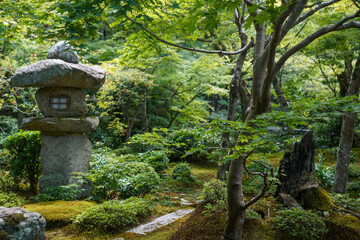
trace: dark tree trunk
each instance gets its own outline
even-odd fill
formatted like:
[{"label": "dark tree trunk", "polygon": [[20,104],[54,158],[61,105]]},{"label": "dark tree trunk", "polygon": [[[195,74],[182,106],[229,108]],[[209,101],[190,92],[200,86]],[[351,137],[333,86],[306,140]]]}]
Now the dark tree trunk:
[{"label": "dark tree trunk", "polygon": [[300,191],[304,185],[315,180],[315,168],[314,159],[315,151],[312,131],[305,134],[300,143],[295,144],[293,152],[289,152],[285,153],[284,158],[281,160],[278,174],[280,182],[275,193],[275,197],[278,197],[280,193],[288,194],[293,197],[297,198]]}]

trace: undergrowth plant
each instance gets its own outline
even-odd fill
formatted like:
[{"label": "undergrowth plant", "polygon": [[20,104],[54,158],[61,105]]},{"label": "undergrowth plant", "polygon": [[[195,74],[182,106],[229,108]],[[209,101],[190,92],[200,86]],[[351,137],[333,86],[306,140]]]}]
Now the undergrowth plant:
[{"label": "undergrowth plant", "polygon": [[86,211],[80,215],[74,220],[74,224],[78,226],[83,229],[90,230],[97,230],[101,232],[106,232],[111,231],[120,230],[126,227],[131,226],[138,223],[145,217],[149,215],[152,211],[153,207],[151,203],[147,200],[140,198],[132,197],[123,201],[115,200],[111,200],[90,208]]},{"label": "undergrowth plant", "polygon": [[280,230],[284,234],[289,236],[289,240],[291,238],[302,240],[316,240],[321,239],[327,231],[326,226],[323,220],[318,216],[312,212],[303,210],[299,208],[292,208],[294,209],[282,210],[278,211],[275,217],[275,224],[276,228]]}]

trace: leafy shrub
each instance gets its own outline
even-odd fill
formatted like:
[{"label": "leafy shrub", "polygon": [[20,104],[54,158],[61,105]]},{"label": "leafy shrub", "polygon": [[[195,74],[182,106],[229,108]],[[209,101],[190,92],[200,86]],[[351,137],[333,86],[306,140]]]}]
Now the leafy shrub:
[{"label": "leafy shrub", "polygon": [[171,174],[171,176],[173,179],[186,182],[196,180],[193,178],[195,177],[191,175],[191,169],[188,163],[186,162],[181,162],[177,164],[176,164]]},{"label": "leafy shrub", "polygon": [[168,167],[169,160],[166,155],[164,151],[150,151],[143,154],[140,154],[141,159],[145,162],[150,164],[155,170],[157,172],[164,172]]},{"label": "leafy shrub", "polygon": [[353,182],[348,182],[347,185],[347,190],[348,192],[352,192],[356,194],[357,195],[359,195],[360,191],[360,181],[355,181]]},{"label": "leafy shrub", "polygon": [[6,149],[0,149],[0,166],[3,170],[4,169],[8,167],[8,162],[10,158],[9,151]]},{"label": "leafy shrub", "polygon": [[296,208],[288,210],[284,210],[278,211],[275,217],[275,221],[276,227],[284,233],[289,235],[294,238],[298,239],[307,240],[312,240],[321,239],[323,235],[327,232],[326,226],[322,219],[317,216],[316,214]]},{"label": "leafy shrub", "polygon": [[8,134],[13,132],[17,130],[18,128],[18,120],[12,117],[8,116],[0,116],[0,127],[4,133]]},{"label": "leafy shrub", "polygon": [[348,178],[351,179],[356,179],[360,178],[360,166],[354,165],[355,164],[351,164],[349,165],[348,174]]},{"label": "leafy shrub", "polygon": [[30,185],[30,189],[33,193],[37,191],[37,186],[41,172],[40,151],[41,147],[40,138],[40,132],[22,131],[21,132],[15,133],[11,135],[5,139],[5,148],[8,149],[11,156],[9,163],[10,174],[18,184],[22,179],[31,184]]},{"label": "leafy shrub", "polygon": [[0,192],[0,207],[8,207],[6,208],[15,207],[21,207],[25,205],[25,200],[17,196],[15,193],[11,192]]},{"label": "leafy shrub", "polygon": [[149,132],[147,133],[139,134],[135,135],[129,139],[127,143],[129,147],[131,147],[132,151],[130,152],[142,153],[154,150],[161,150],[165,149],[165,138],[160,134],[162,133],[154,132]]},{"label": "leafy shrub", "polygon": [[315,163],[316,176],[320,182],[320,185],[324,187],[330,187],[333,185],[335,174],[334,175],[334,170],[330,167],[324,165],[323,162],[324,160],[321,153],[319,153],[318,158],[318,163]]},{"label": "leafy shrub", "polygon": [[151,213],[152,205],[146,200],[140,198],[132,197],[128,199],[123,201],[115,200],[111,200],[90,208],[87,211],[76,217],[74,223],[84,229],[97,229],[106,232],[116,230],[120,230],[125,227],[133,225],[139,222],[140,219],[146,217]]},{"label": "leafy shrub", "polygon": [[334,194],[330,196],[332,197],[331,198],[334,203],[342,207],[353,211],[357,211],[360,212],[360,198],[351,198],[349,194]]},{"label": "leafy shrub", "polygon": [[223,200],[217,200],[219,201],[214,201],[214,203],[208,203],[204,205],[204,208],[203,213],[205,215],[209,215],[217,213],[223,213],[227,211],[227,202]]},{"label": "leafy shrub", "polygon": [[251,209],[247,209],[246,212],[245,219],[252,220],[261,220],[261,215],[255,211]]},{"label": "leafy shrub", "polygon": [[222,200],[227,201],[227,191],[226,184],[225,182],[218,179],[212,179],[212,180],[204,184],[204,187],[201,193],[200,194],[199,198],[203,200],[207,203],[211,203],[218,200]]},{"label": "leafy shrub", "polygon": [[166,141],[170,148],[171,153],[168,157],[173,161],[180,161],[181,159],[185,160],[189,162],[198,162],[202,160],[206,159],[209,152],[205,150],[204,146],[216,145],[219,138],[217,138],[206,133],[205,130],[199,127],[189,128],[177,130],[172,132],[167,136]]},{"label": "leafy shrub", "polygon": [[225,182],[218,179],[212,179],[212,180],[204,184],[204,188],[200,194],[199,198],[205,202],[203,214],[207,215],[215,213],[221,213],[226,211],[227,209],[227,193],[226,184]]},{"label": "leafy shrub", "polygon": [[82,176],[93,184],[94,188],[91,196],[96,200],[113,198],[117,197],[126,198],[132,196],[136,196],[148,193],[158,185],[160,179],[158,175],[155,171],[149,164],[140,162],[128,162],[112,161],[105,164],[97,164],[95,168],[91,169],[89,173],[83,173]]},{"label": "leafy shrub", "polygon": [[32,198],[37,202],[54,201],[58,200],[62,200],[67,201],[76,200],[79,193],[81,193],[81,189],[79,189],[77,185],[69,185],[67,186],[61,186],[50,188],[52,187],[46,188],[44,189],[43,193],[41,193],[34,197]]}]

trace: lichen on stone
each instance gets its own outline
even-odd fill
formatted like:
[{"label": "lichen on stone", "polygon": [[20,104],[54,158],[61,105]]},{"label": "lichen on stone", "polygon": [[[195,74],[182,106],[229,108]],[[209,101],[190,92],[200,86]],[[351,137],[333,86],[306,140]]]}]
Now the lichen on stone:
[{"label": "lichen on stone", "polygon": [[0,230],[0,239],[3,240],[7,240],[8,239],[8,235],[4,230]]},{"label": "lichen on stone", "polygon": [[6,216],[4,219],[7,225],[15,225],[26,219],[24,216],[24,213],[14,213],[14,214]]}]

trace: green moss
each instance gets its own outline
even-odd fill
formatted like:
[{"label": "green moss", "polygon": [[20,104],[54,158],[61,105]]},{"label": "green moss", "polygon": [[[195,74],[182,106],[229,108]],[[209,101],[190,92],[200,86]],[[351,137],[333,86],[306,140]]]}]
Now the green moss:
[{"label": "green moss", "polygon": [[327,211],[331,212],[333,207],[335,207],[330,197],[326,191],[320,187],[315,187],[317,188],[313,188],[307,189],[301,192],[299,203],[307,209],[315,209],[321,211]]},{"label": "green moss", "polygon": [[330,217],[324,221],[329,231],[325,237],[325,239],[330,240],[356,239],[360,239],[360,220],[357,218],[353,216],[346,214],[336,213],[332,213]]},{"label": "green moss", "polygon": [[3,231],[5,230],[0,230],[0,239],[3,240],[7,240],[8,239],[8,235],[7,232]]},{"label": "green moss", "polygon": [[9,215],[4,218],[5,221],[7,225],[15,225],[22,221],[26,219],[27,218],[25,218],[23,213],[14,213],[16,214]]},{"label": "green moss", "polygon": [[84,212],[89,208],[93,206],[98,205],[94,202],[84,201],[52,201],[48,202],[44,202],[33,204],[28,204],[23,207],[29,211],[38,212],[45,218],[47,222],[47,228],[52,228],[57,227],[64,226],[71,223],[74,218],[78,215]]}]

